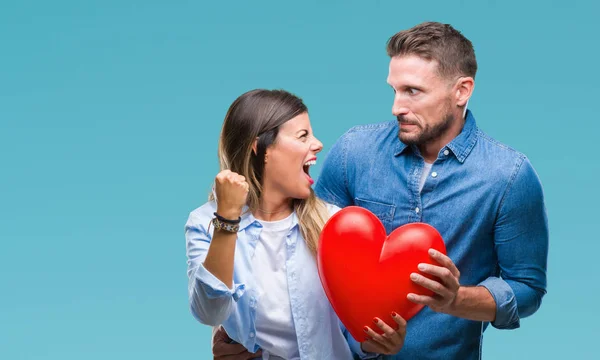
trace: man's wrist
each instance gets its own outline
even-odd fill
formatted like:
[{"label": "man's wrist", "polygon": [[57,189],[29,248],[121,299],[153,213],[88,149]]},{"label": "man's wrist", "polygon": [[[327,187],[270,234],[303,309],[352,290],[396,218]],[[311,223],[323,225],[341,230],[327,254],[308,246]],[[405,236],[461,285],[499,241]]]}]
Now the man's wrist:
[{"label": "man's wrist", "polygon": [[448,308],[450,314],[458,312],[461,304],[464,298],[466,288],[462,286],[459,286],[455,297],[451,303]]},{"label": "man's wrist", "polygon": [[441,312],[447,313],[446,314],[466,319],[477,321],[494,321],[496,310],[496,304],[490,292],[483,286],[460,286],[454,301]]}]

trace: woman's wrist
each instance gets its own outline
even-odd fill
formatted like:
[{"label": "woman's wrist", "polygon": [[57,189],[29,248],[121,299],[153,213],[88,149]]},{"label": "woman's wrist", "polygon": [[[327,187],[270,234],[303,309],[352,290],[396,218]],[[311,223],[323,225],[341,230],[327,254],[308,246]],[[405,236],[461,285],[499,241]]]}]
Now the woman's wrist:
[{"label": "woman's wrist", "polygon": [[228,220],[234,221],[238,220],[241,214],[241,209],[225,208],[226,209],[218,208],[217,209],[216,213],[223,218],[227,219]]}]

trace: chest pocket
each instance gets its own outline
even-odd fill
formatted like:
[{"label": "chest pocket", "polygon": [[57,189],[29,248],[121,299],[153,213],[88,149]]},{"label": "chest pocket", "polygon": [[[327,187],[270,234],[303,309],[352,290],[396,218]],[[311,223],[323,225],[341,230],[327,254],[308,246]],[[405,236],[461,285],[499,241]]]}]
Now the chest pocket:
[{"label": "chest pocket", "polygon": [[370,211],[377,216],[384,226],[388,235],[393,229],[393,220],[395,211],[395,207],[394,205],[357,198],[355,198],[355,205],[365,208]]}]

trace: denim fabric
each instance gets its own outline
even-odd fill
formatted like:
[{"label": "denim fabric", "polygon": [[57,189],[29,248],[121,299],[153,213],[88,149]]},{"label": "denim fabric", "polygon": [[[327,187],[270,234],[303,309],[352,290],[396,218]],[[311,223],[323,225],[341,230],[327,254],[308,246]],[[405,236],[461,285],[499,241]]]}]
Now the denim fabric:
[{"label": "denim fabric", "polygon": [[[413,222],[425,222],[435,227],[442,234],[449,256],[461,272],[460,285],[486,287],[492,295],[497,305],[496,319],[491,325],[500,329],[514,329],[520,327],[520,319],[534,313],[539,307],[546,290],[546,274],[548,247],[548,226],[541,184],[529,160],[522,154],[494,140],[478,129],[473,114],[468,110],[462,131],[453,141],[441,149],[421,192],[419,192],[419,181],[424,165],[424,160],[416,147],[403,144],[398,137],[399,128],[397,121],[354,127],[338,140],[328,154],[316,186],[316,194],[326,201],[342,207],[356,205],[366,208],[379,217],[388,233],[399,226]],[[489,324],[434,312],[426,307],[408,322],[407,335],[403,349],[398,355],[385,357],[390,359],[480,359],[483,332]],[[377,296],[374,289],[370,296]]]}]

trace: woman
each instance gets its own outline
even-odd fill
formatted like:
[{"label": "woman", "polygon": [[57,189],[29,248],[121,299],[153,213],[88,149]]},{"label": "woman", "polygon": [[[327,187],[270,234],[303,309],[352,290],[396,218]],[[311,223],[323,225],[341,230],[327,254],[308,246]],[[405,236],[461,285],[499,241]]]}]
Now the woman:
[{"label": "woman", "polygon": [[315,261],[319,234],[325,222],[336,209],[316,198],[311,187],[314,182],[309,174],[309,168],[316,163],[316,154],[322,150],[322,143],[313,135],[306,107],[299,98],[285,91],[254,90],[244,94],[234,101],[225,118],[219,144],[220,173],[216,176],[214,191],[208,202],[191,213],[186,226],[190,307],[195,317],[204,324],[215,326],[222,324],[230,337],[252,353],[262,348],[263,358],[304,359],[352,359],[352,351],[363,358],[379,353],[395,353],[401,349],[405,332],[405,322],[400,316],[395,317],[399,328],[396,332],[382,321],[376,322],[385,333],[383,337],[366,327],[370,340],[359,345],[340,324],[322,289]]}]

